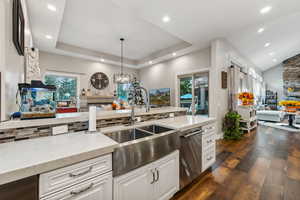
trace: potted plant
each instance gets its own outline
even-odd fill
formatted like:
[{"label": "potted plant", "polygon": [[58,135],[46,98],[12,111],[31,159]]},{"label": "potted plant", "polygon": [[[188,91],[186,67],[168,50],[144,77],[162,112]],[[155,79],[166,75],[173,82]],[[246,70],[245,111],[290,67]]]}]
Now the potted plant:
[{"label": "potted plant", "polygon": [[242,131],[240,127],[240,123],[241,117],[237,112],[233,111],[229,111],[225,116],[223,125],[224,137],[225,139],[232,140],[237,140],[241,138],[242,136]]}]

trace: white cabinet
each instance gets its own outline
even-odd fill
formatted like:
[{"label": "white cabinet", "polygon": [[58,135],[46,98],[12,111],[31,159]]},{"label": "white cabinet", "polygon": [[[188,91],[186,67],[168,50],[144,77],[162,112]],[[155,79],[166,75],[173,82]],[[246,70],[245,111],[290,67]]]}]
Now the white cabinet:
[{"label": "white cabinet", "polygon": [[41,199],[42,200],[95,200],[112,200],[112,174],[111,172],[104,175],[95,178],[76,185],[67,189],[58,192]]},{"label": "white cabinet", "polygon": [[114,178],[114,200],[148,200],[152,199],[151,195],[153,195],[152,190],[148,188],[151,187],[151,183],[153,179],[153,174],[149,172],[150,168],[148,165],[138,169],[121,176],[116,178]]},{"label": "white cabinet", "polygon": [[97,158],[85,161],[69,166],[49,172],[40,175],[39,186],[39,192],[40,200],[106,200],[112,200],[112,157],[111,153]]},{"label": "white cabinet", "polygon": [[69,187],[78,183],[102,174],[112,171],[112,155],[108,154],[97,158],[85,161],[69,166],[42,174],[40,176],[39,186],[40,190],[39,194],[41,198],[42,197],[63,189]]},{"label": "white cabinet", "polygon": [[179,151],[177,150],[171,154],[159,160],[140,168],[121,176],[114,178],[114,200],[167,200],[171,198],[179,189]]},{"label": "white cabinet", "polygon": [[203,172],[211,166],[213,165],[216,160],[216,134],[215,132],[216,126],[214,123],[202,127],[203,132],[202,137],[202,172]]},{"label": "white cabinet", "polygon": [[179,154],[178,152],[178,156],[175,154],[158,161],[155,165],[155,169],[157,173],[157,177],[158,181],[154,184],[154,190],[155,200],[167,200],[171,198],[179,189]]}]

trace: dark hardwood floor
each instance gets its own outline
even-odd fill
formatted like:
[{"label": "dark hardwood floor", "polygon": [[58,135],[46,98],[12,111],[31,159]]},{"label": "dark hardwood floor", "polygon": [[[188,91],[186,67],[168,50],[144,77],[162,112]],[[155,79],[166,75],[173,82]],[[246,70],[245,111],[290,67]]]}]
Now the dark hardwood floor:
[{"label": "dark hardwood floor", "polygon": [[197,180],[192,184],[176,195],[172,200],[300,200],[300,133],[291,133],[277,129],[261,126],[256,131],[248,134],[240,141],[220,141],[217,146],[217,161],[213,166],[211,171]]}]

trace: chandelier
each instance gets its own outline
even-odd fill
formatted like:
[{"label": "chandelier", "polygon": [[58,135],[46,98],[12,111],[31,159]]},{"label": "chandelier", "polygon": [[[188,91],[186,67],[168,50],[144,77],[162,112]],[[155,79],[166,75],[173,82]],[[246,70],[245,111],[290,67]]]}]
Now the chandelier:
[{"label": "chandelier", "polygon": [[114,79],[114,83],[119,84],[123,84],[130,83],[132,78],[130,74],[124,73],[124,68],[123,59],[124,61],[123,52],[123,48],[124,38],[122,38],[120,39],[121,43],[121,72],[119,73],[114,74],[113,79]]}]

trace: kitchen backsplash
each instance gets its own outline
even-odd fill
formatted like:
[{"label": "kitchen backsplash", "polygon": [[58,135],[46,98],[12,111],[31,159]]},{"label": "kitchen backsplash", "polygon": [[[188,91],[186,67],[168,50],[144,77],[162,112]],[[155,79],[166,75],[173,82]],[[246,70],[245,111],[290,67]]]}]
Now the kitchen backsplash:
[{"label": "kitchen backsplash", "polygon": [[[17,141],[35,138],[41,137],[52,136],[52,128],[57,126],[64,125],[68,125],[68,129],[70,133],[88,130],[88,123],[87,121],[85,122],[78,122],[63,124],[48,125],[46,126],[30,127],[13,129],[1,130],[0,133],[0,143],[4,143]],[[129,124],[131,118],[127,117],[123,117],[121,118],[117,118],[105,119],[97,120],[97,129],[111,126],[124,125]],[[139,116],[140,118],[141,116],[141,121],[145,121],[162,119],[169,118],[169,113],[163,113],[159,114],[154,114]],[[175,116],[181,116],[186,114],[186,112],[175,112]]]}]

